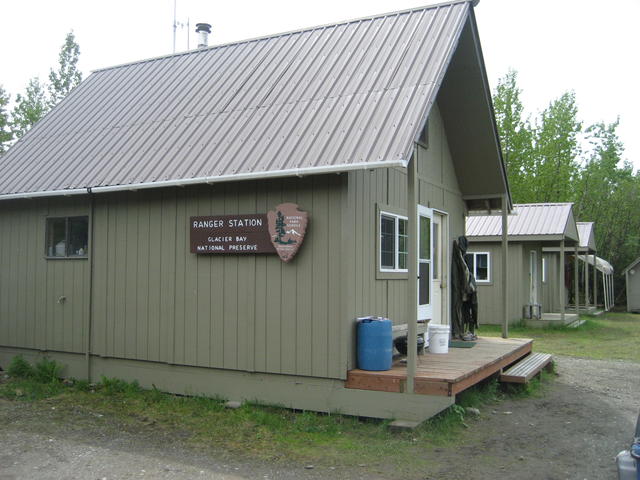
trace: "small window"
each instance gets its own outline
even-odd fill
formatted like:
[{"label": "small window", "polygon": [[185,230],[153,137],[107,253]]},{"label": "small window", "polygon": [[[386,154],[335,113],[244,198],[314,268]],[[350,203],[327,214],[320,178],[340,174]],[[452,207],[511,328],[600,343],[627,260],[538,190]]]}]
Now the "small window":
[{"label": "small window", "polygon": [[46,221],[46,248],[45,255],[50,258],[86,258],[88,254],[88,216],[82,216],[80,217],[70,217],[48,218]]},{"label": "small window", "polygon": [[390,271],[399,272],[407,271],[408,251],[408,229],[407,218],[393,214],[382,212],[380,215],[380,271]]},{"label": "small window", "polygon": [[465,259],[470,271],[474,276],[477,283],[490,283],[490,254],[487,252],[470,252],[465,255]]},{"label": "small window", "polygon": [[542,283],[546,283],[547,282],[546,273],[546,258],[543,257],[542,260]]}]

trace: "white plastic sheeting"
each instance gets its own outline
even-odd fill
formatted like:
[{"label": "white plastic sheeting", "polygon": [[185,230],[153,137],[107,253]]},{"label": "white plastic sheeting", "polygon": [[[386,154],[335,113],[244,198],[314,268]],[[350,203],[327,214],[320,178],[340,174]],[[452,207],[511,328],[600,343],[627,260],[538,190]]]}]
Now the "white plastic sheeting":
[{"label": "white plastic sheeting", "polygon": [[[608,275],[612,275],[614,272],[614,270],[610,263],[605,260],[601,258],[596,256],[596,268],[601,272]],[[591,265],[593,265],[593,255],[584,256],[586,255],[578,255],[579,259],[586,262]]]},{"label": "white plastic sheeting", "polygon": [[[613,276],[614,270],[611,264],[602,258],[595,256],[595,268],[602,273],[604,307],[606,311],[610,310],[614,304],[614,287]],[[594,265],[594,255],[579,255],[578,258],[590,265]]]}]

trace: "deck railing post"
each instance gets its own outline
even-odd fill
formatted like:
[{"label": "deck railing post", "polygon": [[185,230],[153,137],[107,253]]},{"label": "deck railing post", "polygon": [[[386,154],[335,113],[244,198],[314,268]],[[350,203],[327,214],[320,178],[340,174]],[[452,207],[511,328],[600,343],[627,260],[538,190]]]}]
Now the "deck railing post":
[{"label": "deck railing post", "polygon": [[414,154],[407,167],[407,203],[408,225],[408,271],[407,300],[408,304],[407,339],[407,374],[406,393],[414,393],[414,385],[417,366],[417,330],[418,308],[418,237],[418,218],[417,205],[418,201],[417,180],[417,149],[414,148]]},{"label": "deck railing post", "polygon": [[589,271],[588,252],[585,252],[584,259],[584,272],[585,296],[585,307],[587,311],[590,305],[589,292]]}]

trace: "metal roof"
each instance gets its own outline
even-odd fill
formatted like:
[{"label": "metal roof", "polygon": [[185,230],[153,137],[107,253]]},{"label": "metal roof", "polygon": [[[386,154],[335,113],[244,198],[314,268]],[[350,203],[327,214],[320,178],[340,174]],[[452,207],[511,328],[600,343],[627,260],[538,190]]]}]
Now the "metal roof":
[{"label": "metal roof", "polygon": [[626,267],[624,268],[623,273],[625,273],[629,270],[633,268],[639,263],[640,263],[640,257],[638,257]]},{"label": "metal roof", "polygon": [[579,247],[587,249],[594,252],[596,251],[596,247],[594,233],[594,222],[576,222],[576,226],[578,230],[579,238]]},{"label": "metal roof", "polygon": [[[572,203],[534,203],[530,204],[514,204],[513,213],[508,215],[508,235],[510,240],[533,240],[537,238],[548,240],[559,240],[563,238],[570,240],[578,241],[578,234],[572,212]],[[498,215],[473,215],[466,218],[466,234],[469,240],[478,240],[480,236],[487,240],[499,239],[502,234],[502,217]]]},{"label": "metal roof", "polygon": [[14,145],[0,161],[0,198],[83,193],[90,187],[94,191],[102,191],[335,171],[407,164],[416,137],[428,115],[471,9],[469,0],[448,3],[323,26],[142,61],[96,71]]}]

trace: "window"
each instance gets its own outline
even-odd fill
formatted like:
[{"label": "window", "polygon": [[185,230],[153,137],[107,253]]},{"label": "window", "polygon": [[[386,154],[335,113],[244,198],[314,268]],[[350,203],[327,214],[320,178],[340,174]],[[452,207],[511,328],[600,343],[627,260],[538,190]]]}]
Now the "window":
[{"label": "window", "polygon": [[397,215],[384,212],[380,213],[380,271],[407,271],[408,249],[408,229],[407,218]]},{"label": "window", "polygon": [[470,252],[465,255],[465,260],[471,272],[474,276],[477,283],[490,283],[490,254],[487,252]]},{"label": "window", "polygon": [[69,217],[47,218],[46,223],[46,247],[45,256],[51,258],[86,258],[88,253],[88,216],[82,216],[80,217]]},{"label": "window", "polygon": [[546,273],[546,258],[543,257],[542,260],[542,283],[546,283],[547,282]]}]

